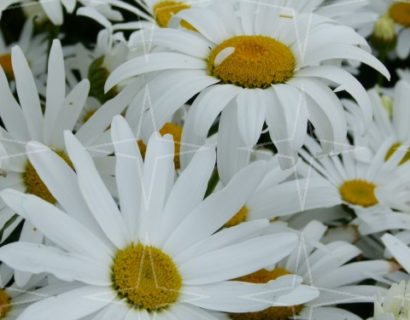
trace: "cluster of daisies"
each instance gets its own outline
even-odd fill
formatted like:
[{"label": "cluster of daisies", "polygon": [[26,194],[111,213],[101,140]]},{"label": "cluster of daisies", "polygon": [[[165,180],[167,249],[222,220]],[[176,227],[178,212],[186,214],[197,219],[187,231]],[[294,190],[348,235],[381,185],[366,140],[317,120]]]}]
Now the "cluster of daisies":
[{"label": "cluster of daisies", "polygon": [[[0,0],[0,241],[0,320],[364,320],[405,320],[410,318],[410,69],[404,68],[410,60],[410,1],[389,0]],[[73,36],[75,17],[97,31],[88,42]],[[2,22],[17,13],[22,17],[17,38],[10,41],[11,25]]]}]

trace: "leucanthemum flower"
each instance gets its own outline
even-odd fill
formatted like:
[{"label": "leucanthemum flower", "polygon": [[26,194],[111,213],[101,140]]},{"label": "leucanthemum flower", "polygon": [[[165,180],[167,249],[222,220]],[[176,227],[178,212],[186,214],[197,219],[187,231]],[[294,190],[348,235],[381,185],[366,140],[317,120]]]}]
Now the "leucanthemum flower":
[{"label": "leucanthemum flower", "polygon": [[54,25],[60,25],[63,23],[64,15],[63,8],[69,13],[73,12],[77,4],[79,4],[86,7],[90,10],[94,10],[98,12],[103,16],[115,20],[122,20],[122,15],[117,11],[113,10],[109,4],[105,1],[97,0],[31,0],[3,0],[0,4],[0,18],[3,11],[12,6],[20,6],[24,7],[28,6],[34,6],[37,12],[40,9],[39,6],[40,5],[45,14],[50,20]]},{"label": "leucanthemum flower", "polygon": [[[66,153],[63,138],[63,131],[73,129],[82,110],[89,91],[89,84],[87,80],[80,81],[66,96],[66,89],[63,54],[59,41],[55,40],[51,48],[48,69],[48,77],[45,103],[43,106],[36,88],[35,80],[29,68],[28,63],[19,47],[14,47],[12,51],[12,63],[15,76],[16,89],[19,100],[18,104],[9,86],[4,72],[0,67],[0,93],[3,102],[0,106],[0,115],[5,127],[0,129],[1,144],[5,154],[2,160],[2,175],[0,179],[0,189],[11,188],[36,195],[51,203],[60,203],[61,198],[59,191],[51,190],[46,186],[31,162],[30,154],[26,153],[25,144],[32,139],[41,142],[56,151],[63,160],[71,164]],[[97,147],[109,141],[106,130],[110,123],[113,116],[122,112],[129,102],[122,94],[108,102],[102,107],[82,126],[76,132],[76,136],[86,145],[93,149],[93,155],[100,169],[104,174],[107,183],[112,184],[113,165],[110,157],[105,156],[110,152]],[[0,223],[1,229],[6,225],[1,241],[5,240],[8,236],[22,220],[22,217],[14,217],[14,211],[6,207],[1,201],[0,212]],[[23,227],[20,237],[21,240],[39,243],[43,242],[43,235],[28,222]],[[21,285],[28,281],[28,275],[16,274],[16,282]]]},{"label": "leucanthemum flower", "polygon": [[273,266],[258,271],[238,279],[242,282],[260,283],[286,275],[292,274],[302,276],[304,284],[309,285],[318,292],[311,291],[311,295],[305,294],[306,302],[288,307],[272,307],[256,313],[247,313],[227,316],[226,319],[257,320],[309,319],[324,320],[338,318],[352,320],[361,319],[354,314],[336,306],[337,304],[374,302],[376,297],[377,293],[384,293],[385,289],[371,285],[357,285],[365,279],[377,279],[394,270],[394,264],[385,260],[363,261],[349,262],[361,253],[359,249],[353,245],[342,241],[335,241],[324,245],[321,240],[328,228],[316,221],[312,221],[299,231],[293,230],[280,223],[271,223],[271,233],[287,230],[293,232],[298,235],[298,244],[291,254]]},{"label": "leucanthemum flower", "polygon": [[[377,213],[385,215],[390,214],[393,210],[408,211],[410,207],[408,200],[410,195],[409,186],[410,163],[399,164],[405,152],[401,147],[386,161],[386,155],[393,142],[393,138],[386,140],[379,148],[370,161],[364,161],[357,159],[355,149],[362,148],[353,146],[346,142],[344,151],[339,156],[323,154],[323,149],[310,137],[306,142],[306,150],[301,150],[300,154],[307,164],[301,163],[300,168],[306,177],[317,177],[322,184],[324,189],[328,188],[327,198],[338,198],[346,205],[353,209],[359,220]],[[361,230],[364,234],[368,231]]]},{"label": "leucanthemum flower", "polygon": [[0,64],[9,79],[13,79],[14,75],[11,60],[11,50],[13,46],[18,45],[24,53],[29,63],[30,68],[34,76],[36,77],[44,73],[46,68],[46,55],[48,46],[48,42],[44,34],[33,36],[33,20],[29,19],[25,22],[18,41],[12,44],[6,44],[1,31],[0,34]]},{"label": "leucanthemum flower", "polygon": [[[116,177],[120,209],[104,184],[90,156],[86,150],[70,132],[65,133],[66,146],[75,171],[66,171],[68,181],[74,173],[77,184],[66,193],[71,197],[79,196],[82,212],[97,221],[92,229],[73,218],[73,212],[65,212],[38,197],[13,190],[2,191],[3,200],[17,212],[23,215],[51,241],[61,248],[21,242],[9,244],[0,248],[0,259],[9,266],[22,271],[35,273],[48,272],[65,281],[78,281],[81,287],[31,305],[20,315],[19,320],[47,318],[62,313],[72,320],[91,315],[113,319],[179,319],[200,317],[214,319],[206,310],[232,312],[251,312],[277,305],[285,306],[300,299],[300,277],[291,275],[263,284],[252,284],[228,280],[251,273],[288,255],[294,247],[297,237],[288,231],[269,235],[260,235],[269,225],[268,220],[260,220],[216,232],[240,207],[264,175],[265,162],[254,163],[241,171],[225,189],[203,200],[208,181],[215,164],[215,152],[208,148],[201,148],[174,183],[173,142],[169,135],[164,137],[154,134],[149,141],[144,163],[141,158],[135,137],[124,119],[116,115],[111,126],[112,140],[116,156]],[[58,164],[69,168],[57,155],[43,157],[42,166],[53,168]],[[45,148],[37,143],[29,143],[32,149]],[[71,209],[78,210],[73,203]]]},{"label": "leucanthemum flower", "polygon": [[[148,40],[157,48],[154,52],[129,60],[116,69],[107,80],[105,87],[107,91],[120,82],[133,76],[155,72],[157,77],[148,84],[163,94],[159,97],[153,96],[152,102],[157,126],[161,127],[165,118],[174,112],[184,103],[198,93],[186,121],[182,142],[182,146],[202,145],[212,124],[220,113],[232,108],[231,118],[225,121],[221,120],[218,137],[225,131],[232,131],[230,125],[239,126],[239,135],[229,142],[251,148],[255,145],[261,133],[264,122],[268,124],[270,135],[283,158],[282,165],[289,166],[296,158],[297,151],[301,146],[306,135],[308,120],[315,126],[321,140],[331,142],[325,145],[327,149],[332,148],[332,142],[342,142],[346,134],[345,114],[339,100],[327,84],[334,83],[340,90],[344,89],[353,95],[363,109],[370,110],[371,106],[364,89],[355,78],[339,67],[320,65],[326,61],[337,59],[352,59],[367,63],[388,77],[388,71],[380,62],[361,47],[368,48],[366,41],[348,27],[335,24],[324,18],[309,14],[289,14],[289,9],[239,1],[229,1],[205,8],[193,8],[181,11],[176,16],[191,24],[198,32],[180,29],[160,28],[150,31],[141,31],[133,35],[143,42]],[[218,152],[228,146],[218,144]],[[187,157],[183,162],[188,163],[190,153],[186,151]]]}]

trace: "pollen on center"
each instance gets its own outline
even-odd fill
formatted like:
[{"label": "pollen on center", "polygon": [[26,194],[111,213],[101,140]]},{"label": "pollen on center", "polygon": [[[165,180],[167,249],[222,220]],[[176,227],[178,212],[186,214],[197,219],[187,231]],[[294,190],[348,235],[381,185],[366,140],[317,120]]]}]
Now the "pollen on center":
[{"label": "pollen on center", "polygon": [[[182,127],[177,125],[173,123],[168,122],[163,125],[163,126],[159,131],[162,137],[163,136],[167,134],[171,134],[173,136],[174,144],[174,158],[175,168],[178,169],[180,168],[180,151],[181,145],[182,131]],[[143,140],[138,140],[137,142],[142,158],[145,158],[145,155],[147,147]]]},{"label": "pollen on center", "polygon": [[365,180],[355,179],[346,181],[340,186],[339,191],[343,200],[351,204],[355,205],[359,205],[363,207],[369,207],[377,204],[378,202],[377,198],[375,194],[376,185],[373,183]]},{"label": "pollen on center", "polygon": [[180,290],[182,286],[182,278],[172,259],[164,252],[154,247],[139,244],[137,245],[132,245],[118,252],[114,260],[112,271],[112,275],[113,285],[119,297],[126,299],[129,304],[135,308],[151,311],[161,310],[176,302],[180,294]]},{"label": "pollen on center", "polygon": [[[174,15],[183,10],[191,8],[191,6],[185,3],[177,1],[161,1],[155,5],[153,9],[156,21],[159,26],[164,28],[168,27],[168,25],[173,15]],[[183,20],[180,25],[187,29],[195,30],[190,24]]]},{"label": "pollen on center", "polygon": [[410,2],[402,1],[398,1],[396,2],[390,6],[388,13],[391,18],[397,23],[405,27],[410,27]]},{"label": "pollen on center", "polygon": [[4,319],[7,315],[11,309],[11,299],[9,295],[2,289],[0,289],[0,319]]},{"label": "pollen on center", "polygon": [[211,75],[218,78],[225,83],[231,83],[246,88],[268,88],[273,84],[284,83],[292,77],[295,69],[295,59],[293,54],[289,47],[281,42],[269,37],[263,36],[238,36],[229,39],[216,46],[210,53],[208,61],[208,69]]},{"label": "pollen on center", "polygon": [[225,227],[230,227],[235,226],[245,221],[246,221],[249,209],[248,211],[248,209],[246,205],[245,205],[225,224]]},{"label": "pollen on center", "polygon": [[[296,306],[276,307],[270,307],[264,310],[256,312],[246,313],[233,313],[229,314],[229,317],[234,320],[285,320],[289,319],[298,314],[302,311],[304,305],[294,305]],[[265,269],[263,269],[248,275],[236,279],[234,280],[253,283],[266,283],[272,280],[274,280],[282,276],[292,274],[291,272],[281,267],[277,267],[270,271]]]}]

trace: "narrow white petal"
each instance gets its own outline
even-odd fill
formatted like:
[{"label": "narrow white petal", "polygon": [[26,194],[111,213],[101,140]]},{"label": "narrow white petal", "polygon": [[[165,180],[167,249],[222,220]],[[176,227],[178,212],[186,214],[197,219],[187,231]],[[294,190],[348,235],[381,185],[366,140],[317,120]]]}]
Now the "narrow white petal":
[{"label": "narrow white petal", "polygon": [[16,86],[17,91],[21,107],[22,107],[28,130],[32,138],[41,142],[44,136],[43,134],[44,122],[39,98],[35,82],[27,61],[23,53],[19,47],[13,47],[12,52],[12,63],[15,76]]},{"label": "narrow white petal", "polygon": [[35,274],[47,272],[52,274],[58,278],[65,281],[80,281],[94,285],[111,286],[110,271],[110,265],[104,265],[86,257],[67,253],[59,249],[38,244],[34,244],[25,242],[16,242],[5,246],[0,249],[0,259],[9,266],[19,271],[28,272]]},{"label": "narrow white petal", "polygon": [[111,288],[85,286],[56,296],[48,298],[33,304],[26,308],[23,313],[19,316],[19,320],[38,320],[53,319],[58,315],[59,320],[74,320],[81,319],[103,308],[111,303],[116,298]]},{"label": "narrow white petal", "polygon": [[101,178],[95,166],[91,157],[86,150],[71,133],[66,131],[65,136],[66,148],[76,170],[78,178],[79,187],[90,210],[101,227],[109,239],[119,248],[123,248],[129,243],[130,237],[118,208],[110,193]]}]

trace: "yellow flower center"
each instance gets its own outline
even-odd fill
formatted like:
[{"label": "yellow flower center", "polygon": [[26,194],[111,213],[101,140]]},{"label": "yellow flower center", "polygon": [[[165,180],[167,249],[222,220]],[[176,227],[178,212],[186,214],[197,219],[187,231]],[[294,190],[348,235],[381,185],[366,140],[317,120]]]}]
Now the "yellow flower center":
[{"label": "yellow flower center", "polygon": [[7,53],[9,54],[6,54],[0,55],[0,65],[8,76],[12,78],[14,77],[14,74],[12,66],[11,54]]},{"label": "yellow flower center", "polygon": [[[23,182],[26,187],[26,193],[32,194],[41,198],[44,200],[54,204],[56,203],[56,200],[50,192],[47,187],[41,179],[33,166],[30,161],[27,161],[24,172],[22,174]],[[73,167],[72,163],[68,157],[65,153],[61,151],[55,152],[68,164]]]},{"label": "yellow flower center", "polygon": [[182,285],[182,279],[179,272],[171,258],[166,254],[155,247],[140,244],[136,245],[132,245],[118,252],[114,260],[114,264],[112,270],[112,278],[114,287],[120,297],[126,299],[130,305],[136,308],[151,311],[159,310],[167,307],[178,299]]},{"label": "yellow flower center", "polygon": [[243,206],[225,225],[225,227],[230,227],[235,226],[247,220],[248,208],[245,206]]},{"label": "yellow flower center", "polygon": [[[160,128],[159,133],[163,136],[167,134],[171,134],[173,136],[174,144],[174,160],[175,166],[178,170],[180,167],[180,152],[182,133],[182,127],[172,123],[165,123],[161,129]],[[138,140],[138,144],[142,158],[145,158],[146,148],[147,148],[145,144],[142,140]]]},{"label": "yellow flower center", "polygon": [[5,318],[11,309],[11,303],[10,305],[11,299],[7,293],[2,289],[0,289],[0,319],[1,319]]},{"label": "yellow flower center", "polygon": [[[393,144],[387,152],[385,157],[385,161],[388,161],[391,156],[402,146],[402,144],[398,142],[398,143]],[[410,149],[407,149],[407,150],[401,161],[400,160],[399,165],[401,165],[405,163],[410,160]]]},{"label": "yellow flower center", "polygon": [[[159,26],[164,28],[168,27],[168,25],[173,15],[174,15],[183,10],[191,8],[191,6],[185,3],[176,1],[161,1],[155,5],[153,9],[156,21]],[[181,22],[181,26],[187,29],[196,31],[194,27],[187,22],[183,20]]]},{"label": "yellow flower center", "polygon": [[391,5],[388,12],[391,18],[397,23],[405,27],[410,27],[410,2],[402,1],[398,1]]},{"label": "yellow flower center", "polygon": [[295,67],[295,58],[288,46],[272,38],[264,36],[238,36],[227,40],[220,44],[211,51],[208,62],[208,69],[211,74],[226,83],[234,84],[246,88],[267,88],[273,84],[284,83],[292,77]]},{"label": "yellow flower center", "polygon": [[[261,311],[257,312],[247,313],[229,314],[230,318],[234,320],[286,320],[300,313],[303,309],[303,305],[294,305],[296,306],[278,307],[271,307]],[[281,267],[277,267],[271,271],[265,270],[267,269],[262,269],[254,273],[236,279],[236,280],[245,282],[256,283],[266,283],[271,280],[274,280],[282,276],[292,274],[291,272]]]},{"label": "yellow flower center", "polygon": [[355,205],[359,205],[365,207],[369,207],[377,204],[378,201],[375,195],[375,190],[376,186],[374,183],[363,180],[350,180],[346,181],[340,186],[339,190],[343,200],[351,204]]}]

